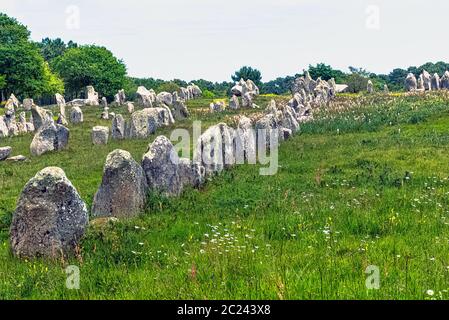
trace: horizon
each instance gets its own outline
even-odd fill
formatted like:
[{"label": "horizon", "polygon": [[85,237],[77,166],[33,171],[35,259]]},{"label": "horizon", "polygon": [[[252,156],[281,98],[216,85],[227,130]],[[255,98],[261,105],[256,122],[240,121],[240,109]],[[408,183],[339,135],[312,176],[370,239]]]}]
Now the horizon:
[{"label": "horizon", "polygon": [[433,38],[444,38],[444,16],[449,8],[449,3],[434,0],[432,15],[424,16],[420,12],[422,2],[418,0],[389,2],[384,0],[347,0],[344,5],[328,0],[260,0],[255,7],[253,2],[238,3],[234,0],[223,3],[210,3],[205,0],[178,0],[166,1],[156,0],[146,4],[136,0],[130,0],[126,2],[97,0],[80,0],[76,6],[65,0],[56,2],[49,0],[5,0],[0,5],[0,11],[10,15],[29,28],[32,40],[39,42],[45,37],[60,38],[66,43],[71,40],[81,45],[93,44],[106,47],[125,63],[130,77],[159,79],[166,80],[181,79],[187,81],[205,79],[215,82],[231,81],[231,75],[242,66],[246,65],[261,70],[263,82],[300,73],[310,65],[324,63],[347,73],[349,66],[360,67],[376,74],[387,74],[396,68],[406,69],[411,66],[420,66],[427,62],[445,61],[444,51],[449,47],[444,41],[440,43],[422,41],[431,29]]}]

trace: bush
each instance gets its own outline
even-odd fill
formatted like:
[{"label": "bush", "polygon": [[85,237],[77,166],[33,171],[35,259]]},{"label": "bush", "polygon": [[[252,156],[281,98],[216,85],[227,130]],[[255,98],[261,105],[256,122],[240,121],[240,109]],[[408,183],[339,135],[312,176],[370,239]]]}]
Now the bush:
[{"label": "bush", "polygon": [[180,86],[174,82],[170,81],[172,82],[166,82],[158,86],[156,90],[158,93],[163,92],[170,92],[168,93],[179,92],[180,90]]},{"label": "bush", "polygon": [[216,98],[215,97],[215,94],[212,92],[206,89],[204,90],[203,91],[203,95],[202,93],[203,98],[212,99]]}]

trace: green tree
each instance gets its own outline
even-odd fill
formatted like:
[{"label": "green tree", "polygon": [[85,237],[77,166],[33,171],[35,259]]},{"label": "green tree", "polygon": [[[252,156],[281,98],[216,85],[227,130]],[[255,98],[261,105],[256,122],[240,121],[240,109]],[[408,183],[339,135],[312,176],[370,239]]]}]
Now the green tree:
[{"label": "green tree", "polygon": [[313,79],[317,79],[319,77],[324,80],[327,81],[331,79],[332,78],[334,78],[337,83],[338,83],[342,82],[345,77],[345,75],[342,71],[338,70],[334,70],[330,65],[327,65],[323,63],[320,63],[315,66],[309,65],[309,70],[308,70],[310,74]]},{"label": "green tree", "polygon": [[248,66],[244,66],[235,72],[231,77],[234,82],[238,82],[241,79],[245,80],[245,81],[249,79],[253,81],[258,87],[262,86],[262,82],[261,81],[262,79],[261,72],[258,70]]},{"label": "green tree", "polygon": [[67,44],[59,38],[56,39],[44,38],[41,42],[37,44],[41,51],[41,53],[45,60],[49,62],[55,58],[60,56],[63,55],[66,50],[71,48],[75,48],[79,45],[71,41]]},{"label": "green tree", "polygon": [[118,59],[106,48],[92,45],[88,46],[80,46],[66,50],[63,55],[56,58],[51,62],[52,69],[56,71],[63,80],[67,94],[73,98],[80,96],[86,86],[93,85],[99,93],[111,99],[116,92],[124,87],[127,82],[126,73],[126,67],[124,63]]},{"label": "green tree", "polygon": [[173,81],[168,81],[170,82],[165,82],[158,86],[156,90],[156,92],[170,92],[168,93],[179,92],[180,90],[180,86],[176,83]]},{"label": "green tree", "polygon": [[368,79],[359,73],[351,73],[347,78],[346,82],[348,86],[348,92],[352,93],[356,93],[367,90]]},{"label": "green tree", "polygon": [[21,24],[15,19],[4,14],[0,13],[0,69],[4,77],[6,82],[3,87],[2,93],[7,97],[11,92],[21,98],[28,97],[32,97],[37,98],[50,93],[48,89],[52,87],[48,81],[57,79],[50,69],[46,67],[45,62],[37,46],[29,40],[30,34],[26,27]]}]

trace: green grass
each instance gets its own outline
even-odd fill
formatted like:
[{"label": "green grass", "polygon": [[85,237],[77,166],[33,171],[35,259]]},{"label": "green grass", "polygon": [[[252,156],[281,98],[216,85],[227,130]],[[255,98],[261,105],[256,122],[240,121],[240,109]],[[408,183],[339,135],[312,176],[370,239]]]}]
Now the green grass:
[{"label": "green grass", "polygon": [[[202,190],[187,190],[180,199],[169,200],[151,195],[146,213],[135,219],[99,227],[90,227],[82,245],[82,256],[67,262],[21,261],[12,257],[8,243],[8,228],[17,197],[27,180],[44,167],[54,165],[61,166],[89,206],[101,181],[102,167],[107,154],[117,148],[127,149],[139,161],[153,137],[147,140],[112,141],[107,146],[93,147],[90,142],[90,128],[96,124],[109,124],[97,119],[101,110],[90,109],[85,112],[86,123],[71,128],[70,148],[66,151],[45,155],[20,164],[0,163],[0,298],[9,299],[278,299],[447,299],[449,286],[449,187],[448,172],[449,146],[449,100],[442,94],[419,97],[343,97],[339,103],[356,106],[340,113],[328,111],[316,116],[316,121],[302,125],[302,132],[280,146],[279,171],[276,176],[259,176],[259,166],[241,165],[207,182]],[[206,114],[210,100],[202,99],[188,103],[194,119],[206,120],[204,126],[227,120],[236,113]],[[64,268],[69,264],[79,265],[81,270],[81,290],[66,290]],[[15,154],[29,155],[30,135],[0,141],[1,145],[12,145]],[[373,264],[380,268],[380,290],[367,290],[365,268]],[[271,97],[261,97],[257,103],[263,108]],[[176,125],[190,129],[191,120]],[[432,298],[425,293],[428,289],[436,291]],[[157,133],[169,134],[171,127]]]}]

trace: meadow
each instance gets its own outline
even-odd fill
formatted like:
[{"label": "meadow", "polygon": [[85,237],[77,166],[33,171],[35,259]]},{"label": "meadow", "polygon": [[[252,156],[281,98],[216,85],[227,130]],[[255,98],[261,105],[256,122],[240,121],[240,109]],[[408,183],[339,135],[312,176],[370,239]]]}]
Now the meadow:
[{"label": "meadow", "polygon": [[[159,134],[169,135],[173,128],[165,128],[149,139],[114,141],[105,146],[91,146],[90,130],[95,125],[109,125],[109,121],[99,120],[100,108],[85,108],[83,125],[69,126],[71,136],[68,150],[36,157],[30,157],[29,148],[32,136],[28,135],[0,140],[0,144],[13,146],[14,155],[23,154],[31,159],[22,163],[0,163],[0,299],[449,299],[449,187],[448,170],[449,148],[449,95],[445,92],[408,96],[400,94],[341,95],[332,108],[315,113],[314,120],[301,125],[301,132],[279,147],[279,171],[275,176],[260,176],[258,165],[239,165],[207,182],[201,190],[188,190],[178,199],[169,199],[150,194],[146,210],[137,218],[125,221],[92,224],[82,242],[80,254],[67,261],[17,260],[10,252],[8,240],[10,223],[17,199],[25,183],[37,172],[47,166],[61,166],[89,207],[101,181],[104,162],[108,153],[117,148],[128,150],[138,162],[152,140]],[[229,122],[235,114],[262,111],[256,110],[229,111],[212,115],[207,112],[210,99],[199,99],[188,102],[191,119],[176,123],[176,127],[191,128],[193,120],[202,120],[204,129],[221,121]],[[79,266],[81,273],[80,290],[67,290],[65,268],[69,265]],[[380,274],[380,289],[366,288],[368,266],[378,266]],[[272,96],[259,96],[255,102],[264,109]],[[289,97],[273,97],[281,103]]]}]

